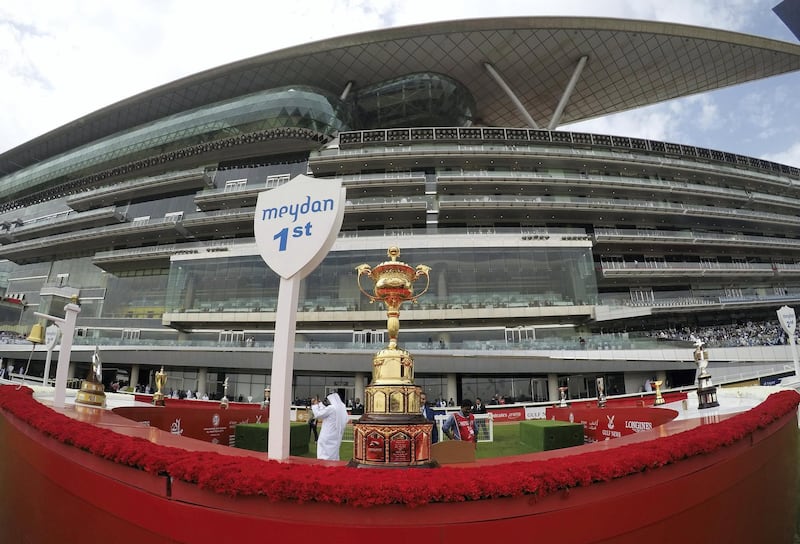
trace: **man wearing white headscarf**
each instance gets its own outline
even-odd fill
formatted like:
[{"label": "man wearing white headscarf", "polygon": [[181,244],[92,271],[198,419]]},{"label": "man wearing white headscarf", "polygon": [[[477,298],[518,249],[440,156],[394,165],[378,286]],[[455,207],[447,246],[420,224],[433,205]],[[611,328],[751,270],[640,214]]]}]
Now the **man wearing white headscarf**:
[{"label": "man wearing white headscarf", "polygon": [[336,392],[333,392],[327,396],[327,404],[323,402],[318,402],[314,399],[311,406],[314,417],[322,422],[322,427],[317,442],[317,458],[327,460],[340,460],[339,452],[345,427],[348,421],[348,415],[346,407]]}]

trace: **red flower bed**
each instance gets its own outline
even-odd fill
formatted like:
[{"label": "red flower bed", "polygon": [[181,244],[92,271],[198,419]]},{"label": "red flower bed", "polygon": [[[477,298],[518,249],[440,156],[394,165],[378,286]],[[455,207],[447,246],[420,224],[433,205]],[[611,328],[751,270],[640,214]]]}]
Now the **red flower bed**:
[{"label": "red flower bed", "polygon": [[800,398],[796,391],[783,391],[770,395],[764,402],[752,409],[712,425],[705,425],[675,435],[627,445],[608,451],[591,452],[542,461],[521,461],[498,465],[469,468],[444,467],[434,470],[364,469],[295,464],[208,452],[196,452],[154,444],[144,439],[126,436],[72,419],[37,402],[29,389],[3,385],[0,389],[0,408],[54,439],[77,447],[111,461],[196,484],[203,489],[226,495],[260,495],[271,501],[319,502],[338,503],[365,507],[383,504],[402,504],[413,506],[434,502],[457,502],[524,495],[544,496],[556,491],[613,479],[655,468],[725,447],[768,425],[797,408]]}]

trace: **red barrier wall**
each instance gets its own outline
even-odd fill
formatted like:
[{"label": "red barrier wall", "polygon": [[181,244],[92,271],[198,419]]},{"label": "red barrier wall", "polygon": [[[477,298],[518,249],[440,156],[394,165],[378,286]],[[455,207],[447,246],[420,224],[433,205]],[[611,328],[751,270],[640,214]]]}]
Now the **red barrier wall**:
[{"label": "red barrier wall", "polygon": [[[411,508],[393,505],[365,509],[325,503],[271,503],[259,497],[228,497],[201,490],[197,486],[121,466],[47,437],[7,413],[0,410],[0,528],[3,542],[63,543],[68,542],[160,543],[165,542],[210,543],[313,538],[333,542],[378,540],[383,544],[414,541],[437,542],[495,541],[499,536],[574,544],[596,542],[624,544],[690,542],[761,543],[791,543],[794,529],[798,433],[794,411],[726,448],[633,475],[545,496],[432,504]],[[622,447],[630,441],[644,438],[643,434],[576,448],[575,452]],[[661,436],[684,427],[680,422],[670,422],[659,428]],[[168,442],[187,440],[168,436]]]},{"label": "red barrier wall", "polygon": [[132,421],[145,423],[151,426],[171,433],[212,443],[233,446],[235,441],[235,428],[238,423],[267,423],[269,419],[269,412],[262,409],[256,404],[232,406],[227,409],[220,408],[218,404],[202,403],[194,403],[189,400],[181,404],[169,404],[163,407],[119,407],[112,411]]},{"label": "red barrier wall", "polygon": [[554,407],[546,408],[546,418],[561,421],[584,424],[584,438],[589,441],[602,441],[651,430],[677,417],[678,412],[670,409],[658,408],[614,408],[610,407],[600,408],[588,407],[568,407],[564,408]]}]

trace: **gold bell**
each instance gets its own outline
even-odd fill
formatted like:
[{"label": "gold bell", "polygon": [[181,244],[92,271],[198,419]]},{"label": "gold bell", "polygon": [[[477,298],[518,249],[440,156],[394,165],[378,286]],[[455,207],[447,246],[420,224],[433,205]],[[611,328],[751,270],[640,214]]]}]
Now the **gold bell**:
[{"label": "gold bell", "polygon": [[27,338],[28,341],[35,344],[40,344],[44,343],[43,333],[45,328],[40,324],[34,324],[28,337]]}]

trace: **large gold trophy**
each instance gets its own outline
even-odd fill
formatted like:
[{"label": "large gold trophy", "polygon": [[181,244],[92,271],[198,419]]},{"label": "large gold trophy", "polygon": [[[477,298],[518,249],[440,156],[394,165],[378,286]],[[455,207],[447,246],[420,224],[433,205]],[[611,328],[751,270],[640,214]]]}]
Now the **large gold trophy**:
[{"label": "large gold trophy", "polygon": [[[397,259],[400,253],[399,249],[393,246],[388,249],[389,260],[371,268],[367,263],[356,267],[359,290],[370,298],[370,302],[380,301],[384,304],[387,314],[388,346],[376,353],[373,359],[372,381],[365,389],[365,413],[354,426],[354,457],[350,464],[357,466],[390,467],[416,467],[431,466],[430,454],[432,425],[421,413],[420,400],[421,388],[414,386],[413,359],[409,352],[398,347],[399,317],[401,304],[408,301],[413,303],[429,289],[429,266],[419,265],[415,268]],[[361,276],[368,276],[374,283],[373,294],[368,293],[361,285]],[[413,283],[423,275],[426,280],[425,288],[418,294],[414,294]]]}]

